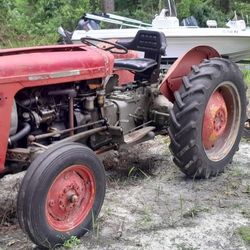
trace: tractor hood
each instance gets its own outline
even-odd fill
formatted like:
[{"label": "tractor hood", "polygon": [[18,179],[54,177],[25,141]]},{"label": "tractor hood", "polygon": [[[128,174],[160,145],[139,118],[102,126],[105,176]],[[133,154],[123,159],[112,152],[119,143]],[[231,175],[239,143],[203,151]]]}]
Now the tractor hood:
[{"label": "tractor hood", "polygon": [[15,49],[5,49],[0,51],[0,83],[18,82],[27,86],[31,82],[47,83],[72,81],[90,79],[106,77],[112,73],[114,60],[113,55],[110,53],[93,47],[81,45],[57,45],[55,46],[51,46]]}]

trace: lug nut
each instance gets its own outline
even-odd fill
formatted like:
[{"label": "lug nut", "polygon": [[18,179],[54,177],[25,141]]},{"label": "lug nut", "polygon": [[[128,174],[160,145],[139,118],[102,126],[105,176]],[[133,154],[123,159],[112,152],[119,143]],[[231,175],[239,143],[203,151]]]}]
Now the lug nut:
[{"label": "lug nut", "polygon": [[71,195],[69,199],[70,202],[72,203],[76,203],[78,201],[78,197],[75,193],[74,195]]}]

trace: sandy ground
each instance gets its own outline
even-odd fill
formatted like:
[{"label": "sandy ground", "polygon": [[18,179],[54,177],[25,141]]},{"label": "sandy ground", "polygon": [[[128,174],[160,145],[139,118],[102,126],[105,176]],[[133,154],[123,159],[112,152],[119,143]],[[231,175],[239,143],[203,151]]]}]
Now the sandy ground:
[{"label": "sandy ground", "polygon": [[[168,147],[169,141],[167,137],[159,137],[155,140],[147,142],[135,147],[129,151],[124,151],[119,155],[112,152],[105,157],[104,162],[107,170],[107,177],[108,181],[106,198],[100,215],[94,229],[81,239],[81,243],[72,249],[108,249],[113,250],[126,249],[130,250],[139,249],[175,249],[180,250],[203,249],[225,249],[229,250],[250,249],[238,234],[240,226],[250,226],[250,143],[243,139],[233,161],[223,173],[216,177],[206,180],[194,180],[186,178],[173,163]],[[37,249],[22,232],[13,211],[13,217],[0,220],[0,249]],[[14,203],[17,186],[10,175],[0,180],[0,186],[6,188],[6,182],[9,187],[8,197]],[[15,179],[20,181],[22,173]],[[1,192],[7,192],[6,189],[1,188]]]},{"label": "sandy ground", "polygon": [[[113,152],[105,158],[105,165],[110,169],[107,173],[108,185],[105,201],[101,213],[93,231],[81,239],[81,244],[73,249],[180,249],[248,249],[238,233],[238,228],[244,225],[250,225],[250,143],[243,140],[232,164],[220,176],[207,180],[194,180],[186,178],[172,162],[171,155],[168,149],[168,137],[159,137],[155,140],[147,142],[135,147],[131,151],[123,151],[116,162]],[[34,246],[25,236],[20,229],[16,219],[13,218],[9,221],[2,223],[0,230],[0,249],[34,249]]]}]

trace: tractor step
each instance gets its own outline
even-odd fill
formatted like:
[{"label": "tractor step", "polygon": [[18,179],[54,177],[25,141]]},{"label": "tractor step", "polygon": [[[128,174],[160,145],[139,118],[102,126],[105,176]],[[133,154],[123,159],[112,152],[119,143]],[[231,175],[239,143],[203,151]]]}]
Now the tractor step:
[{"label": "tractor step", "polygon": [[131,144],[137,142],[142,139],[149,134],[149,133],[155,129],[155,127],[151,126],[147,127],[145,127],[138,130],[132,132],[124,136],[124,142],[127,144]]}]

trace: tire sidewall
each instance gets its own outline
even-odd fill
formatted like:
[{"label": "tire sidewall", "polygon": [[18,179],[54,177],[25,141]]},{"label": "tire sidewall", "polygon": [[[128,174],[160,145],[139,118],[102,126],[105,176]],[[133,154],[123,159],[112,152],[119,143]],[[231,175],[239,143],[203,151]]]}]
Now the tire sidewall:
[{"label": "tire sidewall", "polygon": [[[246,90],[242,74],[236,64],[226,59],[220,58],[211,58],[207,60],[204,60],[201,64],[193,66],[188,76],[183,76],[183,83],[180,88],[174,93],[175,97],[175,101],[173,109],[170,113],[170,120],[169,135],[171,139],[170,149],[174,157],[175,164],[187,175],[194,178],[206,178],[214,176],[223,171],[227,164],[231,162],[234,154],[238,148],[244,125],[246,110]],[[225,100],[228,109],[235,108],[233,115],[236,115],[236,120],[231,119],[232,122],[239,121],[238,131],[234,135],[233,141],[228,144],[229,147],[225,154],[220,157],[219,160],[211,158],[205,150],[202,136],[203,132],[203,122],[208,102],[215,91],[226,82],[230,82],[231,88],[235,89],[231,92],[235,99],[237,107],[233,107],[230,101],[232,102],[231,98]],[[232,136],[231,132],[228,136]],[[241,114],[238,113],[240,109]]]},{"label": "tire sidewall", "polygon": [[[71,150],[71,157],[64,159],[63,155],[59,158],[54,158],[57,150],[50,154],[46,152],[39,156],[31,165],[31,167],[35,166],[37,162],[40,162],[39,168],[33,175],[33,179],[30,180],[30,184],[27,189],[31,188],[35,182],[39,184],[35,190],[31,190],[26,193],[25,198],[28,204],[26,206],[27,210],[23,214],[28,218],[25,222],[25,228],[32,240],[40,246],[53,247],[57,244],[61,244],[71,236],[75,236],[79,237],[85,234],[92,226],[92,219],[97,217],[101,208],[104,199],[106,183],[104,170],[102,164],[93,151],[79,144],[73,143],[77,147],[67,150]],[[61,232],[54,229],[48,224],[45,209],[48,192],[53,182],[60,173],[72,165],[85,165],[92,173],[95,183],[96,192],[93,207],[88,214],[82,223],[70,231],[65,232]],[[46,162],[50,162],[50,167],[45,168],[48,163]],[[33,212],[37,210],[37,214]],[[40,159],[46,159],[43,161]]]},{"label": "tire sidewall", "polygon": [[[245,94],[244,84],[243,80],[241,76],[237,74],[237,72],[232,69],[225,72],[219,75],[212,80],[207,82],[207,84],[203,102],[201,102],[198,119],[197,135],[196,144],[198,147],[196,152],[200,153],[201,160],[202,158],[209,170],[213,172],[220,172],[224,167],[226,165],[230,162],[235,152],[238,148],[238,145],[240,141],[242,133],[246,110],[244,108],[246,104],[243,97]],[[218,161],[213,161],[209,159],[206,153],[204,148],[202,136],[203,122],[205,112],[208,102],[212,95],[218,88],[224,82],[231,82],[238,92],[241,104],[241,111],[239,129],[236,139],[232,147],[228,153],[226,157]],[[240,78],[242,81],[238,82]],[[236,65],[233,66],[237,67]],[[227,105],[228,108],[228,104]]]}]

